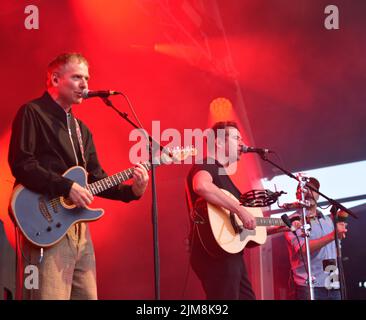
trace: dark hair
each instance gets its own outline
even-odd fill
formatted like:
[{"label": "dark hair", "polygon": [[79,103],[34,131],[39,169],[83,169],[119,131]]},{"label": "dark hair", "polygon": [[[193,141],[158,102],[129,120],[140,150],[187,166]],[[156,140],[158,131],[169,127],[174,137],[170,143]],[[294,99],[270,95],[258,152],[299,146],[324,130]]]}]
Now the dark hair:
[{"label": "dark hair", "polygon": [[212,129],[216,140],[219,130],[225,129],[225,136],[229,135],[228,134],[228,132],[226,129],[229,127],[233,127],[239,130],[237,123],[233,121],[219,121],[221,122],[216,122],[211,129]]},{"label": "dark hair", "polygon": [[[320,185],[319,181],[315,178],[314,177],[310,177],[309,180],[308,184],[310,184],[317,190],[319,190],[320,186]],[[299,200],[301,198],[300,191],[300,182],[297,187],[296,194],[296,196]]]},{"label": "dark hair", "polygon": [[315,178],[314,177],[310,177],[309,180],[309,182],[308,183],[314,186],[315,189],[319,190],[320,186],[320,185],[319,181]]},{"label": "dark hair", "polygon": [[47,87],[51,87],[51,76],[54,71],[55,73],[55,70],[59,70],[60,68],[61,67],[65,65],[71,61],[75,60],[79,63],[83,63],[87,66],[89,67],[89,65],[87,59],[80,53],[72,52],[68,52],[70,53],[63,53],[54,58],[49,64],[47,68]]}]

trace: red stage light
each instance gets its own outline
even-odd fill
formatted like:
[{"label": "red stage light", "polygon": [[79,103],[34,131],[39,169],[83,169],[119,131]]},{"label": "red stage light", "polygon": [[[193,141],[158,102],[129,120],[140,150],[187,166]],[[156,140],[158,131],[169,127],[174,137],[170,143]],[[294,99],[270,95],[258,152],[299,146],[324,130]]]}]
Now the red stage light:
[{"label": "red stage light", "polygon": [[229,119],[233,117],[232,104],[230,100],[226,98],[222,97],[221,97],[214,99],[210,104],[210,110],[211,114],[215,120],[216,121],[221,120],[225,120]]}]

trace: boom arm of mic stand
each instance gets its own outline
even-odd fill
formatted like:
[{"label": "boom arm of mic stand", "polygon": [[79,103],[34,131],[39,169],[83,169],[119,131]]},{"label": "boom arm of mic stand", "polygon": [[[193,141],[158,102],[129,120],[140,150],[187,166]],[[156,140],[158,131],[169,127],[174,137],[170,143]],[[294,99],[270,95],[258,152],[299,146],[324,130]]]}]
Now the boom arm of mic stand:
[{"label": "boom arm of mic stand", "polygon": [[[340,209],[346,212],[350,215],[356,219],[358,219],[358,216],[350,210],[342,205],[342,204],[335,200],[330,198],[313,187],[309,184],[306,184],[306,187],[313,191],[317,193],[324,198],[328,200],[330,204],[334,205]],[[301,182],[297,177],[290,172],[286,170],[267,158],[265,154],[260,154],[260,155],[263,160],[268,162],[291,178],[295,179],[296,181]]]},{"label": "boom arm of mic stand", "polygon": [[[148,134],[147,133],[144,129],[135,124],[134,122],[129,119],[128,114],[117,109],[110,100],[111,99],[106,98],[102,98],[102,99],[106,105],[110,107],[135,128],[138,129],[142,130],[152,146],[154,146],[152,145],[158,146],[161,151],[162,152],[170,156],[172,156],[172,155],[166,148],[161,145]],[[151,161],[153,160],[151,159],[150,159]]]}]

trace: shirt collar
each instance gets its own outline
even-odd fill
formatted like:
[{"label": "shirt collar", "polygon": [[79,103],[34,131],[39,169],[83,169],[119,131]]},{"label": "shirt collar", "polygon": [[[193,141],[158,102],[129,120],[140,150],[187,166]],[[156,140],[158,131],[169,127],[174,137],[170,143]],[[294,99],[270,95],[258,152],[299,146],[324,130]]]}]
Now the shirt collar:
[{"label": "shirt collar", "polygon": [[[44,106],[44,107],[47,111],[61,120],[65,121],[67,112],[55,101],[47,91],[45,91],[45,92],[41,98],[40,100],[41,100]],[[71,115],[72,113],[72,107],[69,112]]]}]

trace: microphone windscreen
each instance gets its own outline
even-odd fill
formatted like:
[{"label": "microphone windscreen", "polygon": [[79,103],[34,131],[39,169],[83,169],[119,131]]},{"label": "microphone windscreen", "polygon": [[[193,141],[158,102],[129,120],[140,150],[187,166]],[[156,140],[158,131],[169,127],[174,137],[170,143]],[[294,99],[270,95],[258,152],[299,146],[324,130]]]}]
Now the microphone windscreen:
[{"label": "microphone windscreen", "polygon": [[283,214],[281,217],[281,218],[283,221],[291,230],[292,231],[294,232],[296,229],[293,225],[292,227],[291,221],[287,214]]},{"label": "microphone windscreen", "polygon": [[342,210],[340,210],[337,214],[337,218],[338,222],[346,222],[348,217],[348,213]]},{"label": "microphone windscreen", "polygon": [[82,94],[81,94],[83,99],[86,99],[90,97],[88,95],[89,91],[88,89],[84,89],[82,92]]}]

